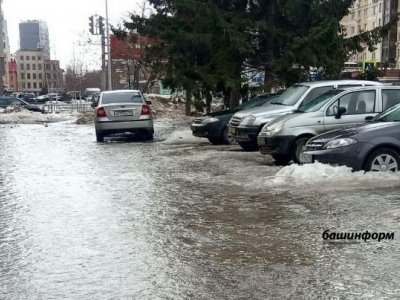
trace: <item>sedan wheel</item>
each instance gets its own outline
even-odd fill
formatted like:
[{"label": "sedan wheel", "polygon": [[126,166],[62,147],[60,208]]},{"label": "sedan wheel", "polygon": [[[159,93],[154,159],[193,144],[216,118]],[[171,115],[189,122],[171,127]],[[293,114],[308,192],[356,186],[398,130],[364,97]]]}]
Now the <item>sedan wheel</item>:
[{"label": "sedan wheel", "polygon": [[229,128],[230,127],[226,126],[223,132],[223,141],[225,144],[232,145],[236,145],[237,143],[237,141],[232,137],[228,135],[229,129]]},{"label": "sedan wheel", "polygon": [[307,141],[311,138],[309,137],[302,137],[295,141],[294,150],[294,161],[297,163],[301,164],[312,163],[312,156],[304,153],[306,146]]},{"label": "sedan wheel", "polygon": [[380,149],[371,154],[367,162],[366,167],[366,171],[390,172],[395,172],[399,171],[400,162],[400,158],[399,154],[395,151],[391,149]]}]

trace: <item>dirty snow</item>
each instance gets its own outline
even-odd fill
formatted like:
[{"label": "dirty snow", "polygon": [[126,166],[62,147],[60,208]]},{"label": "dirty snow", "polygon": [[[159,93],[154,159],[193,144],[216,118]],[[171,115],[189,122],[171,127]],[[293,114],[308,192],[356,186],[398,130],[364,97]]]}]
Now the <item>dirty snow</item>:
[{"label": "dirty snow", "polygon": [[65,121],[70,120],[77,119],[80,113],[74,112],[63,112],[59,113],[43,114],[39,112],[34,112],[26,110],[23,110],[18,112],[2,113],[0,115],[0,124],[30,124],[45,123]]},{"label": "dirty snow", "polygon": [[199,144],[205,142],[207,142],[207,139],[193,136],[192,132],[190,128],[178,128],[172,132],[164,142],[164,143],[179,144]]},{"label": "dirty snow", "polygon": [[400,181],[400,173],[367,172],[362,171],[352,172],[351,168],[343,166],[334,166],[315,162],[317,163],[301,165],[294,164],[284,167],[275,174],[272,179],[268,180],[268,184],[279,187],[280,186],[307,185],[316,185],[321,188],[321,184],[325,188],[333,187],[332,188],[357,186],[361,185],[367,187],[377,186],[380,187],[384,186],[389,187],[398,185]]}]

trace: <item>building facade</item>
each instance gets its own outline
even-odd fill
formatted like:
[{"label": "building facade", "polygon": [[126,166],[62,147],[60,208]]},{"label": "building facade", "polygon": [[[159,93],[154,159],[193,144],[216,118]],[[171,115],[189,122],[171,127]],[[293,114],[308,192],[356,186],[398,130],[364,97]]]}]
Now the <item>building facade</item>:
[{"label": "building facade", "polygon": [[18,81],[17,64],[15,60],[11,59],[12,60],[7,63],[8,79],[8,88],[13,90],[14,91],[18,91]]},{"label": "building facade", "polygon": [[[399,9],[398,0],[356,0],[353,4],[348,15],[342,19],[341,23],[345,29],[346,36],[351,37],[361,33],[389,23],[396,15]],[[357,54],[351,58],[352,62],[360,64],[364,61],[375,61],[381,65],[394,68],[399,66],[398,33],[399,25],[397,25],[383,38],[381,42],[376,45],[376,48],[372,53],[366,49],[362,52]]]},{"label": "building facade", "polygon": [[44,21],[36,20],[32,20],[30,21],[26,21],[19,24],[20,44],[20,50],[27,51],[33,51],[42,50],[44,59],[50,59],[50,46],[48,29],[47,25]]},{"label": "building facade", "polygon": [[45,86],[44,68],[45,62],[45,53],[42,51],[30,51],[18,50],[16,54],[17,69],[18,79],[18,92],[31,92],[39,94]]},{"label": "building facade", "polygon": [[48,90],[48,92],[60,92],[62,91],[64,86],[63,73],[64,72],[60,67],[60,62],[57,60],[45,60],[44,68],[45,72],[45,83]]},{"label": "building facade", "polygon": [[6,64],[5,42],[4,25],[5,22],[3,12],[3,0],[0,0],[0,95],[4,94],[5,83],[6,71],[5,63]]}]

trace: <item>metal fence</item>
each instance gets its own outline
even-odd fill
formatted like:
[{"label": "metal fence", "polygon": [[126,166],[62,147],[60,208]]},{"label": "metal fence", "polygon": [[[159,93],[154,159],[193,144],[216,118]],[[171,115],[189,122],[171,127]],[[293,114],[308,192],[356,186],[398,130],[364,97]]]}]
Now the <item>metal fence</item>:
[{"label": "metal fence", "polygon": [[91,103],[75,103],[71,104],[65,103],[56,102],[54,103],[47,103],[43,105],[45,112],[51,113],[58,112],[68,111],[73,112],[77,111],[82,113],[95,111],[94,110],[94,109],[91,105]]}]

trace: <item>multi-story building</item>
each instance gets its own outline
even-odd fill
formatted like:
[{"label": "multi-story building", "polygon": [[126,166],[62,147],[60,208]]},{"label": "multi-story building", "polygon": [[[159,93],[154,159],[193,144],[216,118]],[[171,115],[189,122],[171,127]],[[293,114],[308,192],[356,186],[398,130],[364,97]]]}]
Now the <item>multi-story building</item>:
[{"label": "multi-story building", "polygon": [[5,86],[4,83],[6,72],[5,64],[6,62],[5,45],[4,24],[4,17],[2,7],[2,2],[4,1],[0,0],[0,95],[3,95]]},{"label": "multi-story building", "polygon": [[18,81],[17,64],[15,60],[11,59],[8,63],[7,65],[8,75],[8,88],[14,90],[14,91],[18,91]]},{"label": "multi-story building", "polygon": [[[342,19],[341,23],[345,28],[347,37],[351,37],[366,31],[368,31],[380,26],[387,24],[390,20],[396,16],[398,8],[398,0],[356,0],[353,4],[348,15]],[[397,27],[394,27],[382,40],[382,42],[378,43],[375,50],[371,52],[366,49],[362,52],[355,55],[351,60],[357,63],[367,60],[375,61],[379,63],[394,67],[399,58],[398,51],[396,50],[397,34]]]},{"label": "multi-story building", "polygon": [[44,52],[39,50],[35,51],[28,51],[18,50],[16,54],[18,81],[18,91],[23,92],[32,92],[38,94],[45,89],[50,92],[61,91],[63,87],[63,71],[60,67],[58,60],[53,60],[45,59],[46,55]]},{"label": "multi-story building", "polygon": [[57,60],[45,60],[45,82],[49,92],[61,92],[63,88],[64,85],[63,74],[64,71],[60,68],[60,62]]},{"label": "multi-story building", "polygon": [[20,42],[20,50],[27,51],[33,51],[42,50],[45,59],[50,59],[50,46],[48,29],[47,25],[44,21],[36,20],[29,20],[31,21],[26,21],[19,24]]},{"label": "multi-story building", "polygon": [[44,68],[45,64],[45,52],[37,50],[35,51],[30,51],[18,50],[16,54],[17,67],[18,81],[18,91],[23,92],[32,92],[37,94],[40,93],[45,86]]}]

